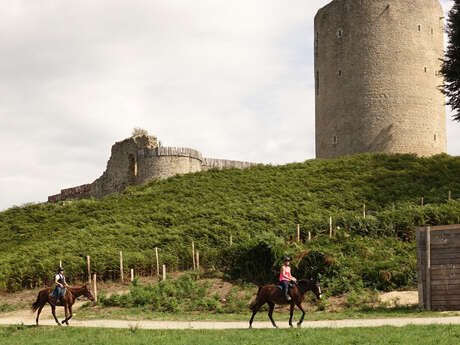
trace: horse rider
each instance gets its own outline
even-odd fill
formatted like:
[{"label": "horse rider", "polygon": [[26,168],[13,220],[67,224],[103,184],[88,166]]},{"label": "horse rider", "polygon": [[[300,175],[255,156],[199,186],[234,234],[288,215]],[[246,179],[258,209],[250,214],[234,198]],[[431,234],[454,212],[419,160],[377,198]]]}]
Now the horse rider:
[{"label": "horse rider", "polygon": [[281,269],[280,274],[279,280],[280,280],[279,284],[280,284],[282,288],[282,292],[284,295],[287,301],[288,301],[292,300],[288,293],[289,291],[289,284],[291,281],[295,282],[296,278],[291,275],[290,260],[289,256],[284,259],[284,263]]},{"label": "horse rider", "polygon": [[69,286],[66,281],[64,274],[64,268],[60,266],[58,269],[57,273],[55,276],[55,282],[56,286],[52,294],[52,296],[56,296],[57,297],[56,304],[60,304],[61,302],[61,298],[65,297],[66,289]]}]

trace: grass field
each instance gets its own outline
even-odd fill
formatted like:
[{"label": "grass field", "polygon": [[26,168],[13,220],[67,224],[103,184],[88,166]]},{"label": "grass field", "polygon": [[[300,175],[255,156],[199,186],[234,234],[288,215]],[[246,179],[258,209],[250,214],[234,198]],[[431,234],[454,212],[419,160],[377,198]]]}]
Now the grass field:
[{"label": "grass field", "polygon": [[390,327],[367,328],[327,329],[294,329],[272,330],[227,330],[223,331],[193,330],[155,331],[132,328],[120,330],[116,329],[40,327],[41,328],[20,326],[0,327],[0,344],[7,345],[26,344],[30,345],[53,344],[80,345],[109,345],[166,344],[174,345],[185,344],[197,344],[204,345],[209,344],[254,345],[261,344],[266,345],[277,344],[312,344],[317,345],[352,344],[356,345],[365,344],[380,345],[387,344],[422,345],[426,344],[447,345],[457,344],[460,339],[460,326],[408,326],[400,328]]}]

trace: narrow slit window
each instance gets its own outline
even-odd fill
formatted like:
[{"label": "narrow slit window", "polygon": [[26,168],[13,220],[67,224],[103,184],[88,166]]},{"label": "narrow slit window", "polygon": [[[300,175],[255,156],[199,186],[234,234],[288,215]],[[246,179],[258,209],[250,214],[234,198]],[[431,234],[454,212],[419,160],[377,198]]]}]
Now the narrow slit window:
[{"label": "narrow slit window", "polygon": [[424,67],[424,71],[426,74],[427,70],[427,67]]},{"label": "narrow slit window", "polygon": [[338,76],[341,77],[342,75],[342,70],[338,70]]},{"label": "narrow slit window", "polygon": [[434,32],[434,29],[432,27],[431,29],[431,33],[433,36]]},{"label": "narrow slit window", "polygon": [[333,145],[337,145],[338,141],[338,140],[337,136],[333,136]]},{"label": "narrow slit window", "polygon": [[421,25],[419,23],[418,28],[419,33],[421,30]]},{"label": "narrow slit window", "polygon": [[316,74],[315,80],[316,90],[316,94],[319,95],[319,71],[317,71]]},{"label": "narrow slit window", "polygon": [[342,29],[338,29],[336,33],[337,38],[341,38],[343,35],[343,30]]},{"label": "narrow slit window", "polygon": [[437,134],[434,134],[434,141],[437,141]]}]

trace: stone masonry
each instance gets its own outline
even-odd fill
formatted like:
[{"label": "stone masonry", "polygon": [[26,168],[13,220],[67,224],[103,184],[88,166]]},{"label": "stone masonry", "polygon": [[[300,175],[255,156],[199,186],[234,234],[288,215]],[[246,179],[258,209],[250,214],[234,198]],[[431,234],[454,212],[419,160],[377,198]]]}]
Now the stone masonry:
[{"label": "stone masonry", "polygon": [[331,158],[365,152],[412,153],[424,156],[446,152],[446,118],[444,97],[438,89],[442,82],[439,59],[443,57],[443,13],[439,0],[335,0],[319,10],[315,18],[316,143],[316,158]]},{"label": "stone masonry", "polygon": [[203,158],[199,151],[188,148],[167,147],[159,146],[157,137],[142,135],[132,137],[116,143],[112,146],[111,155],[104,174],[92,183],[61,190],[61,193],[47,197],[49,202],[55,202],[73,199],[84,199],[93,197],[100,198],[110,194],[123,192],[129,186],[141,185],[153,179],[163,179],[176,175],[204,171],[211,169],[234,168],[247,168],[257,164],[246,162],[207,158]]}]

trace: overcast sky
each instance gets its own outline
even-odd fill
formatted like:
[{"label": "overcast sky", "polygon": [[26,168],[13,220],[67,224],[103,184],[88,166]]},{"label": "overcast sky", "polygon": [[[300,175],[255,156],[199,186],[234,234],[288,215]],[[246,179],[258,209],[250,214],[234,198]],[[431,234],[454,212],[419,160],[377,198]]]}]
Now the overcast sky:
[{"label": "overcast sky", "polygon": [[[104,172],[112,143],[130,136],[133,127],[142,127],[160,139],[165,146],[183,146],[197,149],[208,157],[278,164],[314,158],[313,18],[317,10],[331,0],[123,0],[61,0],[57,1],[1,0],[0,6],[0,142],[2,153],[0,160],[0,210],[28,202],[43,201],[61,189],[92,182]],[[448,154],[460,155],[460,124],[453,122],[448,118]],[[452,1],[442,0],[446,10]]]}]

